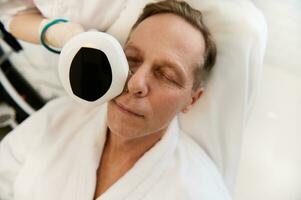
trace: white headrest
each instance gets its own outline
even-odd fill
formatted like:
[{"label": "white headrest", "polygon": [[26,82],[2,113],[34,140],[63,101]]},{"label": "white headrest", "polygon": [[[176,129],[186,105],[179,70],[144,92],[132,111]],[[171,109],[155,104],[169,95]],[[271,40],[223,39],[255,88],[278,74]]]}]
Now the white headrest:
[{"label": "white headrest", "polygon": [[249,1],[201,0],[191,0],[187,1],[194,7],[202,11],[205,23],[209,28],[217,45],[217,61],[207,85],[204,95],[197,104],[189,113],[180,115],[180,120],[181,128],[195,139],[207,152],[217,165],[224,177],[228,188],[232,191],[234,187],[235,179],[237,172],[242,140],[242,134],[250,113],[260,78],[267,37],[267,29],[263,15]]}]

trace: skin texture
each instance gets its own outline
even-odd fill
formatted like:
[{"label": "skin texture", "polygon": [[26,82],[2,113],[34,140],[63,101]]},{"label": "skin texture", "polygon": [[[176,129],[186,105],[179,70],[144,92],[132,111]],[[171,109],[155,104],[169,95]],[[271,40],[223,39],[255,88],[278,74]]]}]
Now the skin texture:
[{"label": "skin texture", "polygon": [[40,43],[39,32],[39,27],[42,20],[44,19],[42,15],[38,13],[22,13],[24,14],[19,14],[15,16],[12,20],[10,24],[9,31],[17,38],[24,41],[32,43],[39,44]]},{"label": "skin texture", "polygon": [[193,68],[202,61],[200,58],[203,54],[205,45],[203,37],[200,32],[179,16],[172,14],[159,14],[150,17],[141,22],[131,34],[124,48],[130,67],[132,74],[127,83],[127,90],[108,103],[108,116],[107,120],[108,128],[108,134],[106,143],[97,174],[98,178],[95,195],[95,198],[105,192],[108,188],[128,171],[141,156],[161,139],[173,118],[180,112],[188,112],[197,100],[199,99],[203,92],[202,87],[195,91],[192,90],[193,82]]}]

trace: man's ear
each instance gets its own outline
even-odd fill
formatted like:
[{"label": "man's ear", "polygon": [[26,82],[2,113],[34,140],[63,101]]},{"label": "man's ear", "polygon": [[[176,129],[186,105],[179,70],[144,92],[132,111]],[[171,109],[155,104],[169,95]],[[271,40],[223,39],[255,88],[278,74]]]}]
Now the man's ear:
[{"label": "man's ear", "polygon": [[186,113],[192,108],[195,103],[199,100],[202,95],[204,91],[204,87],[200,87],[202,88],[199,88],[195,91],[193,91],[189,101],[187,105],[181,110],[181,112]]}]

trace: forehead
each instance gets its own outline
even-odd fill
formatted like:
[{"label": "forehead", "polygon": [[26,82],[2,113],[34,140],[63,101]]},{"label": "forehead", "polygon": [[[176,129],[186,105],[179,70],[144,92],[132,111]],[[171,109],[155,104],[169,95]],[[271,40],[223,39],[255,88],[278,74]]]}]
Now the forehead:
[{"label": "forehead", "polygon": [[149,56],[158,56],[163,58],[167,57],[171,59],[175,59],[183,65],[193,65],[197,64],[202,61],[203,54],[205,45],[203,37],[200,31],[198,30],[182,18],[176,15],[172,14],[158,14],[153,16],[149,17],[144,20],[134,29],[129,38],[128,42],[126,46],[130,44],[135,46]]}]

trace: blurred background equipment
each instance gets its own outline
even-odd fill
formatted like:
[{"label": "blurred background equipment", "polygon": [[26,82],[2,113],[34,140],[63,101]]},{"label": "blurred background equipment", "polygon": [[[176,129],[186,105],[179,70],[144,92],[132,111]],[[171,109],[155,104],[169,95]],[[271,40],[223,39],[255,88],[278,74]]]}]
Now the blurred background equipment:
[{"label": "blurred background equipment", "polygon": [[0,128],[2,128],[8,126],[13,129],[14,128],[16,128],[18,124],[17,123],[15,120],[15,110],[11,107],[4,103],[1,103],[0,106],[1,113],[0,114]]},{"label": "blurred background equipment", "polygon": [[9,33],[5,30],[3,25],[0,22],[0,39],[7,44],[11,48],[7,51],[5,51],[0,44],[0,105],[1,103],[0,112],[0,128],[7,126],[14,128],[16,124],[21,122],[34,112],[45,104],[45,100],[39,95],[22,75],[18,71],[9,60],[14,53],[19,54],[23,54],[23,49],[19,42]]}]

